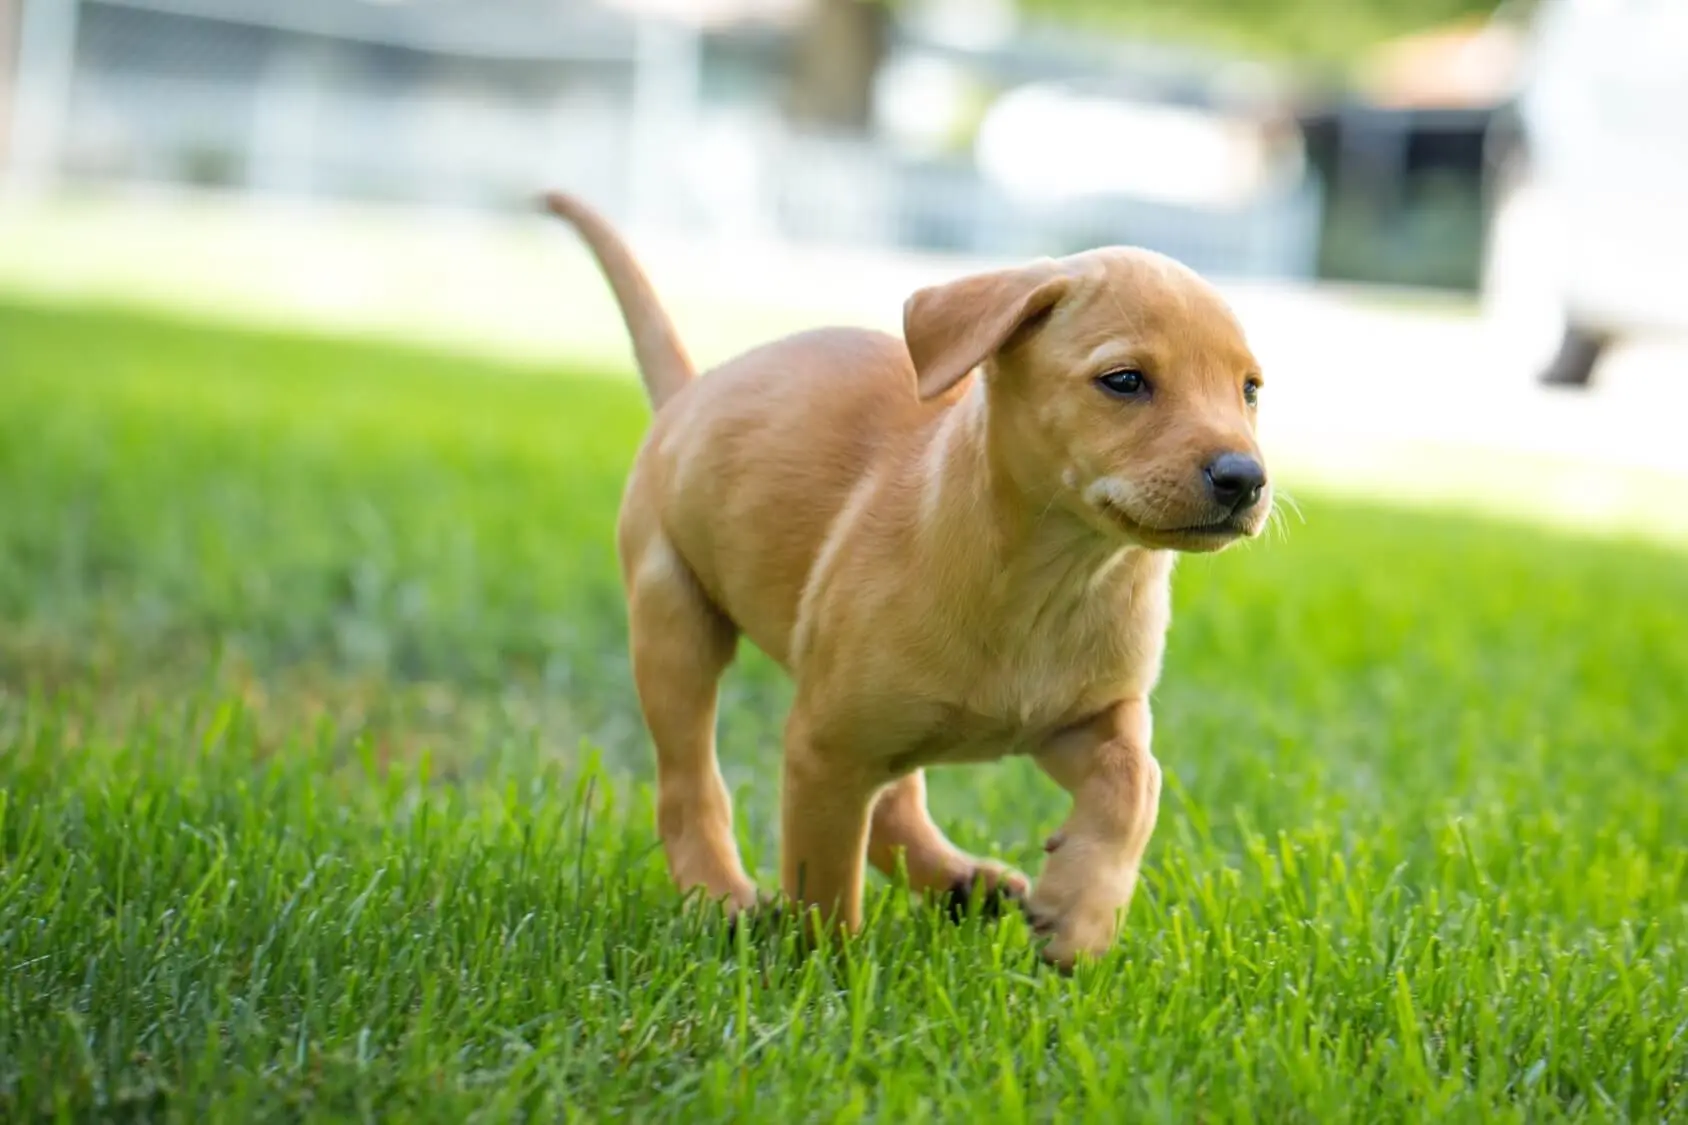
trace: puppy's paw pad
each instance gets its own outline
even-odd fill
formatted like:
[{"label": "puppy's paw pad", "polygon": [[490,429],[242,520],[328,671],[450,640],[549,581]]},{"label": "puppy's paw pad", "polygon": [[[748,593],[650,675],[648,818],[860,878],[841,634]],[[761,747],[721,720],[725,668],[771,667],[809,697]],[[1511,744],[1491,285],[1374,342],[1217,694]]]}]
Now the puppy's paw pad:
[{"label": "puppy's paw pad", "polygon": [[1023,900],[1020,904],[1022,913],[1029,927],[1038,935],[1047,936],[1054,934],[1059,927],[1059,916],[1051,912],[1046,912]]}]

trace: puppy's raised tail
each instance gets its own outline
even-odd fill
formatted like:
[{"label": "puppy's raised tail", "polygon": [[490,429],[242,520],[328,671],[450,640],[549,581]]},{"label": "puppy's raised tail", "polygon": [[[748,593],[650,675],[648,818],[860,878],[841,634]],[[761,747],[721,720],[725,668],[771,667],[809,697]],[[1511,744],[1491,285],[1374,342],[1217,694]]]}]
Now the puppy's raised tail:
[{"label": "puppy's raised tail", "polygon": [[635,355],[653,408],[659,408],[695,377],[695,369],[680,340],[673,324],[659,302],[651,284],[624,241],[603,217],[574,197],[560,192],[549,192],[542,199],[547,209],[573,226],[594,255],[614,293],[632,341]]}]

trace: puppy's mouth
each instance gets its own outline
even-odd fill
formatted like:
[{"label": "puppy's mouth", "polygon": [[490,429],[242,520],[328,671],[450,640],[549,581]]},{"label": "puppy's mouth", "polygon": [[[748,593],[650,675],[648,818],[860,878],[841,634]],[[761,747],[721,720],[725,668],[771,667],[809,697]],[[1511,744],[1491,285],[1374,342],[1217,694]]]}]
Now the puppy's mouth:
[{"label": "puppy's mouth", "polygon": [[1152,526],[1138,521],[1111,500],[1103,499],[1098,505],[1099,509],[1132,539],[1148,547],[1193,552],[1210,552],[1220,550],[1239,539],[1251,537],[1256,531],[1253,509],[1235,514],[1213,522],[1171,526]]}]

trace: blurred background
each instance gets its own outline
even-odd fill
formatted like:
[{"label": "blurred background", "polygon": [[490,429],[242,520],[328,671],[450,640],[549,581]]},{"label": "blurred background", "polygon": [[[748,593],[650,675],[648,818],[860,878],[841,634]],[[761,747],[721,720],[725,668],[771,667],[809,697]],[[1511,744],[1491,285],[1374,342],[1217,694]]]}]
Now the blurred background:
[{"label": "blurred background", "polygon": [[[467,1119],[474,1113],[631,1120],[1052,1120],[1095,1111],[1181,1120],[1688,1120],[1688,503],[1688,0],[32,0],[0,0],[0,1121]],[[1120,954],[1072,989],[1029,970],[1030,935],[969,924],[942,938],[889,897],[856,955],[797,964],[756,938],[722,959],[713,929],[678,912],[655,833],[654,767],[630,671],[614,520],[649,413],[610,292],[571,232],[535,206],[548,188],[574,190],[621,225],[700,363],[820,323],[899,328],[908,293],[964,272],[1118,241],[1160,249],[1205,272],[1233,302],[1265,370],[1260,419],[1282,517],[1260,541],[1180,563],[1165,677],[1154,693],[1164,808]],[[720,690],[720,756],[748,866],[776,886],[779,754],[791,684],[748,644]],[[1031,869],[1068,799],[1022,754],[987,769],[932,771],[934,814],[957,845]]]},{"label": "blurred background", "polygon": [[[895,328],[901,300],[915,285],[994,262],[1121,241],[1164,250],[1210,275],[1229,291],[1267,363],[1274,456],[1333,487],[1494,500],[1584,522],[1620,508],[1655,510],[1634,481],[1688,476],[1688,444],[1676,439],[1673,407],[1688,405],[1688,363],[1678,334],[1688,323],[1688,6],[1674,0],[1188,0],[285,0],[0,0],[0,288],[19,293],[166,306],[200,315],[399,336],[445,346],[627,367],[627,349],[607,294],[568,235],[532,214],[536,191],[563,186],[588,198],[628,229],[700,357],[708,361],[787,329],[837,319]],[[1504,455],[1476,477],[1461,455]]]}]

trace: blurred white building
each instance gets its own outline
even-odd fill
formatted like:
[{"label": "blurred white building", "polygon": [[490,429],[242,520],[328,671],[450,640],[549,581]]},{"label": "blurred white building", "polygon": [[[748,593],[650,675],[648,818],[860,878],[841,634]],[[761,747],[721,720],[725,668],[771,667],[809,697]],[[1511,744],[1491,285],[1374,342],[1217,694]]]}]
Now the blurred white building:
[{"label": "blurred white building", "polygon": [[[1319,199],[1293,141],[1259,115],[1271,97],[1236,93],[1233,70],[1159,51],[1027,33],[1003,2],[986,6],[993,20],[955,18],[956,0],[918,5],[899,27],[878,88],[879,130],[873,138],[824,138],[797,133],[779,112],[786,52],[803,0],[20,0],[0,0],[0,28],[12,17],[16,54],[12,71],[10,173],[14,185],[181,184],[259,192],[453,203],[481,207],[522,206],[547,185],[579,190],[619,217],[709,235],[945,249],[988,254],[1054,253],[1114,240],[1154,246],[1217,274],[1311,276],[1316,253]],[[941,135],[982,122],[979,146],[945,147]],[[1136,173],[1152,164],[1163,170],[1151,185]]]}]

